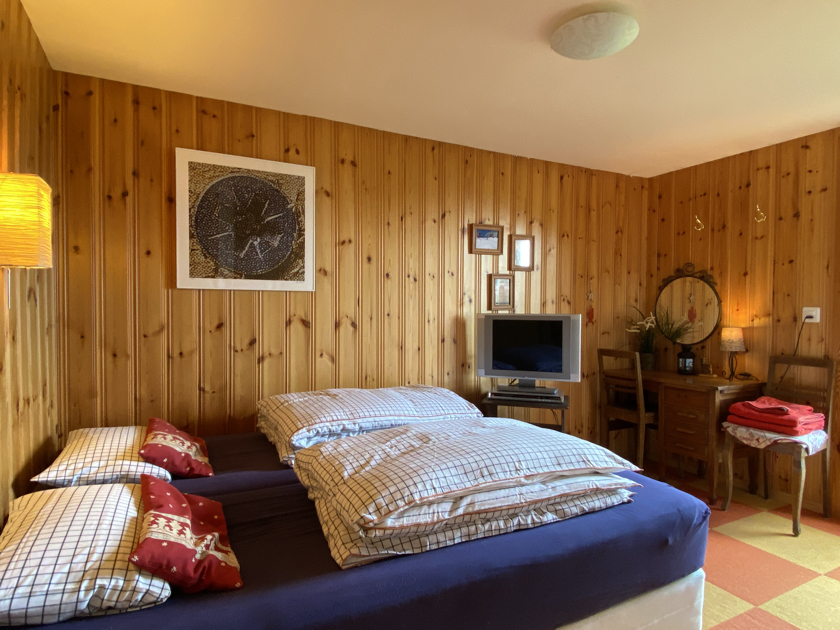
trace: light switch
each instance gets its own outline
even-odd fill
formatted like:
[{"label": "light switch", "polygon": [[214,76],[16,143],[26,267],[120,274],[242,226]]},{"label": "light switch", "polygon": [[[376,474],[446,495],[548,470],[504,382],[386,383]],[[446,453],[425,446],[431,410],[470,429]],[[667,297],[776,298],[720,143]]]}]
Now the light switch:
[{"label": "light switch", "polygon": [[[820,323],[820,307],[804,307],[802,313],[803,322],[810,323]],[[810,315],[813,318],[806,320],[805,318]]]}]

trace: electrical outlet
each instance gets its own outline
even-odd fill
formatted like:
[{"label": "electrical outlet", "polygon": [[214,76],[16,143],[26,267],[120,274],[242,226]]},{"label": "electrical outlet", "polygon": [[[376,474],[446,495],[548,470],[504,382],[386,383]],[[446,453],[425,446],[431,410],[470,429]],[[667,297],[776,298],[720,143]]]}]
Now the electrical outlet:
[{"label": "electrical outlet", "polygon": [[[804,307],[802,313],[802,321],[809,323],[820,323],[820,307]],[[811,319],[804,319],[809,316],[811,316]]]}]

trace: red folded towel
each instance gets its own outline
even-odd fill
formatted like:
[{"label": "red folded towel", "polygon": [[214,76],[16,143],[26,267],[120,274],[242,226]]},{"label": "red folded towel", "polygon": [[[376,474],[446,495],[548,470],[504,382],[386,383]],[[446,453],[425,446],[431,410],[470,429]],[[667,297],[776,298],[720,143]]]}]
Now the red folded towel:
[{"label": "red folded towel", "polygon": [[763,396],[756,400],[744,402],[743,404],[756,411],[782,415],[803,413],[804,414],[810,414],[814,411],[812,406],[790,403],[767,396]]},{"label": "red folded towel", "polygon": [[812,423],[819,420],[824,421],[824,414],[814,413],[813,407],[805,405],[798,405],[781,401],[768,397],[763,397],[755,401],[740,402],[732,404],[728,413],[760,422],[769,423],[774,425],[795,428],[804,423]]},{"label": "red folded towel", "polygon": [[802,423],[795,427],[785,426],[733,415],[728,415],[728,422],[735,424],[777,433],[793,436],[800,436],[808,434],[816,430],[822,430],[824,427],[824,417],[820,414],[816,414],[820,418],[815,420]]}]

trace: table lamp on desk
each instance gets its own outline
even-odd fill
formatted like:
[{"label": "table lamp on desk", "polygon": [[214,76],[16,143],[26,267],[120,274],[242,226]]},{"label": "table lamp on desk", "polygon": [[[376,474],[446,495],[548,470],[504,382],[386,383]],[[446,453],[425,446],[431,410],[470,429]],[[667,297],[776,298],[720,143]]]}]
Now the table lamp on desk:
[{"label": "table lamp on desk", "polygon": [[721,331],[721,336],[720,351],[729,352],[729,373],[728,378],[731,382],[735,377],[737,366],[737,352],[747,352],[744,341],[743,328],[737,327],[724,327]]}]

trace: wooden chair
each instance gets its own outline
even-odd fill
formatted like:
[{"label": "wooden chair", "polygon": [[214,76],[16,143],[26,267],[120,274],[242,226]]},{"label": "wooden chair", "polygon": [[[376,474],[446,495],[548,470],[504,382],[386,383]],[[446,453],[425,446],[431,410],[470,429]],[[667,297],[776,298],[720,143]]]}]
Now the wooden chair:
[{"label": "wooden chair", "polygon": [[[600,426],[600,440],[603,446],[609,447],[609,435],[611,431],[633,429],[636,436],[636,466],[643,467],[646,427],[658,429],[656,412],[646,410],[639,353],[635,352],[605,349],[598,349],[599,380],[600,388],[599,418]],[[621,377],[605,373],[604,358],[610,358],[622,361],[629,361],[634,377]],[[660,465],[660,477],[664,472],[664,466]]]},{"label": "wooden chair", "polygon": [[[816,455],[819,451],[824,451],[822,472],[823,506],[823,514],[827,519],[831,514],[830,458],[831,449],[830,444],[833,399],[835,384],[836,366],[834,360],[779,355],[770,357],[767,383],[765,395],[789,402],[812,405],[817,412],[824,413],[826,418],[825,431],[829,437],[824,446],[812,455]],[[793,477],[791,481],[794,497],[792,509],[793,523],[793,536],[799,536],[801,532],[800,518],[805,479],[805,447],[801,444],[780,442],[760,449],[764,481],[764,498],[769,499],[769,469],[770,459],[766,454],[766,450],[791,455],[793,459]],[[815,368],[825,370],[825,387],[798,387],[793,384],[793,380],[783,383],[778,382],[781,377],[777,373],[777,369],[783,367],[787,370],[791,366]],[[744,444],[727,432],[723,453],[724,473],[727,485],[726,494],[722,507],[724,511],[728,509],[733,494],[733,454],[736,443]]]}]

